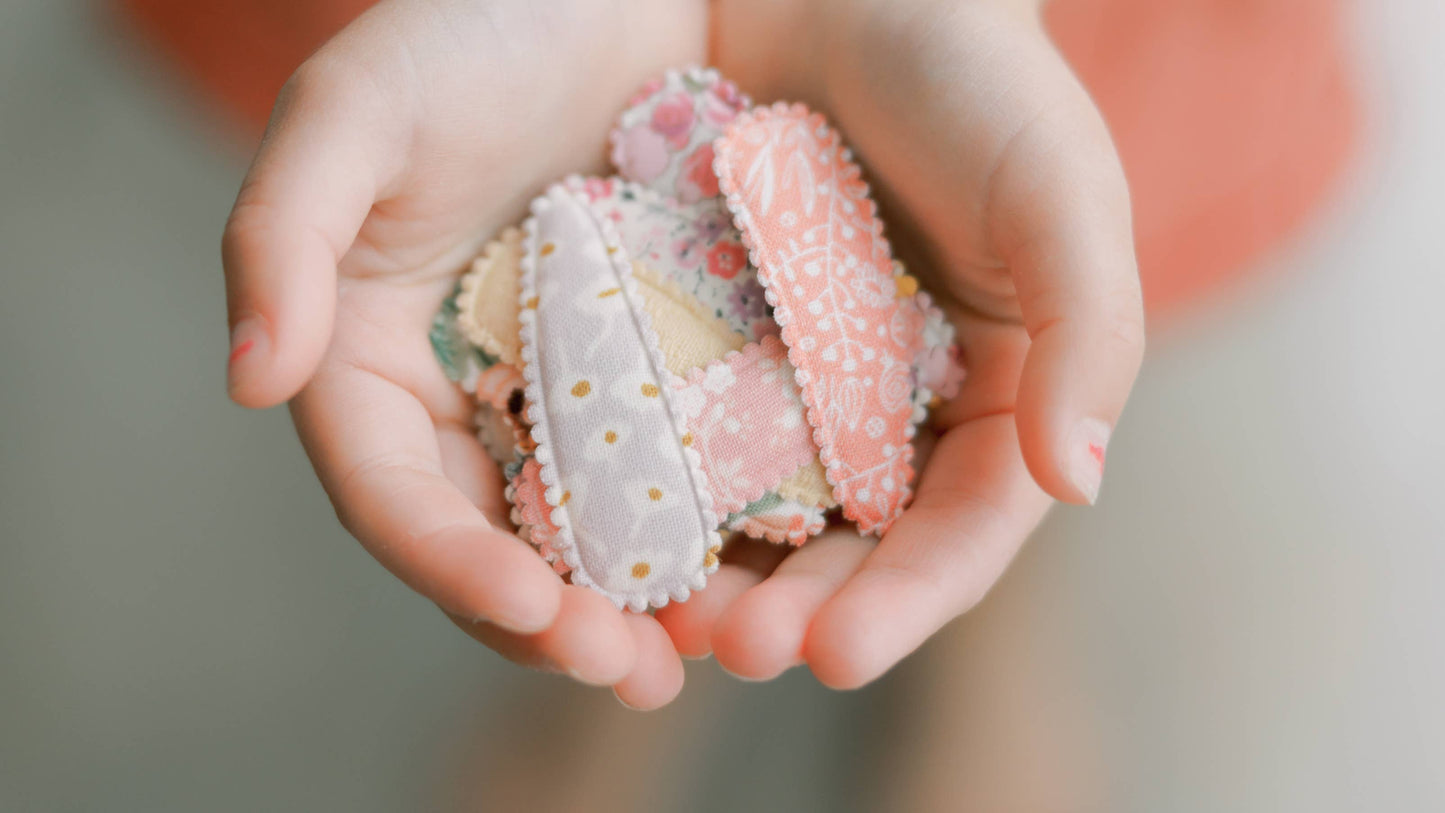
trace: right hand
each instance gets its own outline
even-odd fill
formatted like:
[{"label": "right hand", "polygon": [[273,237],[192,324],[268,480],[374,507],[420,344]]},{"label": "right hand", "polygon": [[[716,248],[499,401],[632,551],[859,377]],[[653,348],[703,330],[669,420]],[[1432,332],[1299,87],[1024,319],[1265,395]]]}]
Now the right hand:
[{"label": "right hand", "polygon": [[433,601],[465,632],[518,663],[565,672],[586,683],[611,685],[626,704],[649,709],[669,702],[682,687],[681,661],[668,635],[650,615],[623,613],[591,590],[565,585],[532,548],[511,533],[502,480],[471,429],[473,404],[443,373],[428,344],[429,321],[467,263],[502,226],[519,220],[532,196],[570,171],[600,171],[607,131],[638,87],[671,66],[706,62],[708,8],[704,0],[635,0],[623,4],[572,0],[390,0],[366,13],[311,57],[288,82],[226,226],[223,247],[232,342],[228,389],[235,402],[259,409],[289,400],[297,431],[342,522],[386,568]]}]

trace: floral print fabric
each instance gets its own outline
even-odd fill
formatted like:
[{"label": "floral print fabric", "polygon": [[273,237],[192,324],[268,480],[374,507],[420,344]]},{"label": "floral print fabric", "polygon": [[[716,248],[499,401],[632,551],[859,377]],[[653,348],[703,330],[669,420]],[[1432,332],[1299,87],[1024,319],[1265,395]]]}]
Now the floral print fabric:
[{"label": "floral print fabric", "polygon": [[902,512],[910,495],[915,378],[913,367],[923,315],[896,281],[891,253],[861,175],[823,119],[800,107],[779,106],[744,114],[718,143],[717,170],[730,207],[748,242],[760,279],[769,292],[807,404],[809,422],[818,430],[822,461],[846,515],[865,532],[884,532]]},{"label": "floral print fabric", "polygon": [[637,95],[612,136],[617,178],[566,178],[537,200],[524,230],[507,229],[484,251],[432,322],[431,343],[448,375],[477,397],[478,437],[503,469],[515,523],[557,571],[635,611],[687,598],[719,564],[720,529],[796,546],[823,529],[827,510],[838,506],[865,531],[884,532],[909,498],[913,427],[937,396],[951,397],[964,376],[950,323],[892,258],[859,173],[831,129],[799,106],[750,111],[748,99],[710,70],[669,71]]},{"label": "floral print fabric", "polygon": [[746,506],[740,511],[729,516],[725,523],[729,530],[740,532],[752,537],[776,543],[788,543],[795,546],[803,544],[810,536],[818,534],[824,529],[826,522],[823,509],[818,505],[800,502],[771,493]]},{"label": "floral print fabric", "polygon": [[457,297],[458,326],[470,341],[491,356],[512,365],[518,363],[519,331],[516,302],[518,298],[522,233],[517,228],[509,228],[497,239],[487,244],[482,256],[475,260],[469,273],[462,278],[460,291]]},{"label": "floral print fabric", "polygon": [[747,340],[754,341],[777,331],[777,325],[769,318],[763,289],[747,261],[746,250],[721,198],[711,197],[686,205],[673,202],[642,186],[617,179],[573,178],[566,182],[569,189],[586,197],[595,213],[613,224],[630,256],[674,282],[678,288],[696,298],[714,316],[723,320]]},{"label": "floral print fabric", "polygon": [[733,512],[758,499],[819,454],[803,414],[803,405],[793,381],[794,369],[787,359],[787,350],[775,336],[695,371],[687,382],[679,384],[674,401],[687,423],[687,441],[698,451],[716,512]]},{"label": "floral print fabric", "polygon": [[672,403],[673,377],[666,369],[631,275],[631,265],[612,230],[579,198],[559,184],[535,202],[526,230],[520,317],[528,411],[551,521],[557,529],[549,544],[570,568],[573,582],[593,587],[621,606],[639,611],[685,598],[705,584],[707,573],[716,568],[717,521],[693,451],[688,448]]},{"label": "floral print fabric", "polygon": [[719,195],[717,176],[713,173],[714,142],[740,113],[751,106],[749,98],[711,69],[694,69],[671,72],[645,86],[624,112],[613,135],[613,161],[621,177],[639,183],[683,204],[690,204]]}]

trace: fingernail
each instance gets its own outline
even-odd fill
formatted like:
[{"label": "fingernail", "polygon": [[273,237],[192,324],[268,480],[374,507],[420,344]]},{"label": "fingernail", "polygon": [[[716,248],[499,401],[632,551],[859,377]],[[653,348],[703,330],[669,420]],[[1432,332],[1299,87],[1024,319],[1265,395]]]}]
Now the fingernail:
[{"label": "fingernail", "polygon": [[758,683],[767,682],[769,678],[759,678],[743,675],[733,671],[719,661],[719,666],[726,674],[739,681],[747,683]]},{"label": "fingernail", "polygon": [[258,355],[267,341],[264,328],[259,317],[249,316],[238,321],[232,329],[228,362],[228,376],[233,384],[237,367],[245,358]]},{"label": "fingernail", "polygon": [[1109,425],[1096,419],[1088,418],[1079,422],[1071,435],[1069,449],[1069,474],[1074,485],[1087,499],[1091,506],[1097,501],[1102,481],[1106,452],[1111,432]]},{"label": "fingernail", "polygon": [[619,693],[614,690],[614,696],[622,706],[631,711],[642,712],[646,712],[650,710],[643,707],[633,705],[627,702]]}]

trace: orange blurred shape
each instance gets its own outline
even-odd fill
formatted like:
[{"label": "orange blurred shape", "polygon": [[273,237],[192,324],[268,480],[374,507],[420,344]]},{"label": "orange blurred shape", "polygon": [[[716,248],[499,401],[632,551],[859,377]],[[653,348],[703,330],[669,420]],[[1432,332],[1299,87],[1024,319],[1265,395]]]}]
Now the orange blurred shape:
[{"label": "orange blurred shape", "polygon": [[[1319,202],[1346,163],[1356,132],[1358,111],[1340,37],[1341,7],[1335,0],[1053,0],[1045,15],[1052,34],[1099,104],[1115,135],[1133,191],[1137,243],[1148,309],[1157,317],[1252,269],[1255,258],[1289,234]],[[285,78],[312,51],[374,0],[118,0],[122,8],[208,93],[258,133]]]},{"label": "orange blurred shape", "polygon": [[1156,313],[1187,302],[1253,267],[1251,262],[1290,233],[1321,200],[1348,160],[1357,128],[1357,104],[1340,37],[1341,6],[1333,0],[1055,0],[1046,15],[1054,37],[1102,109],[1117,142],[1133,194],[1137,246],[1148,307]]},{"label": "orange blurred shape", "polygon": [[116,0],[122,11],[200,87],[259,136],[269,116],[276,95],[293,70],[328,39],[377,0]]}]

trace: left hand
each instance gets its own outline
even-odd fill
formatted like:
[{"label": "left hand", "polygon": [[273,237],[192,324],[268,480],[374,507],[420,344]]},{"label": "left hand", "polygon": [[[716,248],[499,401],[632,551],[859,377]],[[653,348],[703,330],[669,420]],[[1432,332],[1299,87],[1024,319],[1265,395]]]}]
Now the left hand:
[{"label": "left hand", "polygon": [[849,531],[829,532],[791,553],[745,542],[724,553],[724,564],[700,595],[656,613],[683,655],[714,653],[724,667],[740,676],[765,680],[803,661],[830,687],[857,687],[880,676],[950,620],[974,606],[997,580],[1055,499],[1092,504],[1101,482],[1105,447],[1137,374],[1144,348],[1142,304],[1133,246],[1128,190],[1118,158],[1100,114],[1043,32],[1036,0],[718,0],[713,11],[714,64],[761,101],[801,100],[831,117],[866,166],[891,234],[910,271],[926,281],[957,327],[969,377],[959,395],[935,413],[936,446],[921,473],[914,502],[877,545]]}]

